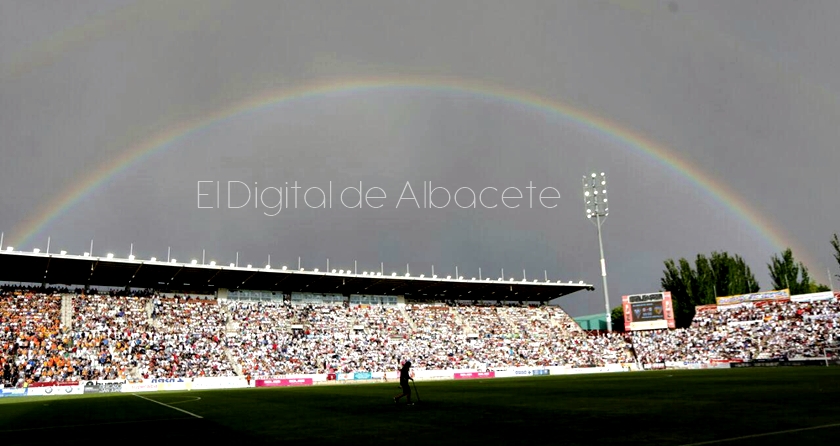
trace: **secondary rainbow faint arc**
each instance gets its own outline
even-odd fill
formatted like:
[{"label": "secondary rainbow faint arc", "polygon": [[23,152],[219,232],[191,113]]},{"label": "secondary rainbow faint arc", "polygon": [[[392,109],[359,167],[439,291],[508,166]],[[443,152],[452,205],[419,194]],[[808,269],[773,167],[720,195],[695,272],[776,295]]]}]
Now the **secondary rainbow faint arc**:
[{"label": "secondary rainbow faint arc", "polygon": [[92,172],[86,172],[83,179],[67,188],[31,217],[23,222],[13,233],[14,246],[23,246],[61,214],[98,187],[136,163],[157,152],[164,150],[176,141],[227,119],[252,111],[289,101],[314,98],[332,93],[351,92],[357,93],[387,89],[430,90],[438,92],[469,94],[502,102],[519,104],[553,114],[634,148],[668,166],[697,186],[707,191],[718,201],[748,223],[778,250],[790,247],[801,256],[807,252],[796,248],[796,244],[784,237],[782,232],[744,200],[726,186],[684,160],[671,150],[630,129],[588,112],[526,91],[513,89],[481,81],[445,77],[411,77],[399,76],[333,80],[307,83],[292,87],[270,90],[191,120],[184,121],[126,150],[112,161],[99,166]]}]

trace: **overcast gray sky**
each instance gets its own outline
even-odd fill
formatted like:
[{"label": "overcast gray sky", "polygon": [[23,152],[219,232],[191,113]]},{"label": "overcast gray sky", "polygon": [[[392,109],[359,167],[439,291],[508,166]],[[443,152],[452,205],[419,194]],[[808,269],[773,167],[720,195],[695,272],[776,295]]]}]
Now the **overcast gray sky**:
[{"label": "overcast gray sky", "polygon": [[[828,243],[838,224],[840,107],[837,50],[840,3],[829,1],[431,1],[277,2],[171,1],[149,2],[77,0],[73,2],[0,0],[0,227],[7,245],[28,250],[38,247],[80,253],[95,239],[95,254],[127,255],[131,242],[138,257],[165,257],[168,246],[179,261],[206,256],[226,264],[239,252],[241,263],[295,264],[299,255],[307,268],[324,266],[374,268],[384,261],[388,271],[452,273],[517,276],[586,281],[597,289],[568,297],[563,305],[575,316],[603,311],[596,228],[585,217],[581,176],[594,171],[607,173],[611,213],[603,227],[611,303],[618,306],[621,295],[658,290],[664,260],[723,250],[745,257],[765,290],[770,286],[765,263],[789,244],[819,282],[827,282],[826,268],[838,272]],[[265,208],[223,209],[198,209],[197,181],[233,181],[277,187],[296,181],[304,188],[333,186],[335,194],[348,186],[380,187],[386,196],[380,209],[308,209],[302,204],[269,217]],[[516,187],[556,188],[562,196],[551,209],[538,205],[504,209],[496,194],[494,209],[418,209],[398,200],[409,181],[422,202],[423,180],[451,190]],[[284,101],[269,101],[284,90],[306,92],[315,84],[347,85],[363,83],[368,88],[337,88]],[[157,146],[148,156],[127,159]]]}]

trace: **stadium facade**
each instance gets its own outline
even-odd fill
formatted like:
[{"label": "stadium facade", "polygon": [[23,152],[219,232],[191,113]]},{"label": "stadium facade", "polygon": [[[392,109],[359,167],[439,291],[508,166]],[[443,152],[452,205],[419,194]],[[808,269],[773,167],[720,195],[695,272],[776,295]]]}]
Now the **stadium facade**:
[{"label": "stadium facade", "polygon": [[604,331],[608,330],[606,317],[602,312],[601,314],[597,314],[575,317],[574,320],[583,330],[590,331]]},{"label": "stadium facade", "polygon": [[[5,349],[0,352],[4,387],[1,397],[34,395],[310,385],[394,379],[398,363],[410,358],[420,379],[474,379],[673,368],[698,368],[758,366],[839,365],[840,296],[830,293],[798,296],[776,291],[721,298],[717,305],[699,306],[691,328],[634,330],[628,333],[605,333],[591,328],[603,318],[580,318],[587,330],[555,305],[536,305],[592,286],[584,284],[512,280],[482,280],[350,273],[208,265],[184,263],[7,251],[0,254],[0,281],[14,283],[0,294],[0,333]],[[658,306],[647,298],[642,303],[656,316]]]}]

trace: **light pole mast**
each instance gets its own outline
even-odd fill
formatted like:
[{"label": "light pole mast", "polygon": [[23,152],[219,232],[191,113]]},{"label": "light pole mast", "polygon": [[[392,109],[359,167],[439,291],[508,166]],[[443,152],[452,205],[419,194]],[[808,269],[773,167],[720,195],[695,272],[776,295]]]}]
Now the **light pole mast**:
[{"label": "light pole mast", "polygon": [[607,329],[610,333],[612,332],[611,309],[610,309],[606,270],[602,237],[601,225],[605,221],[608,214],[607,195],[605,173],[601,172],[599,177],[596,173],[592,173],[590,177],[584,176],[582,181],[584,192],[584,197],[586,208],[587,218],[594,221],[597,228],[600,256],[600,264],[603,283],[605,309]]}]

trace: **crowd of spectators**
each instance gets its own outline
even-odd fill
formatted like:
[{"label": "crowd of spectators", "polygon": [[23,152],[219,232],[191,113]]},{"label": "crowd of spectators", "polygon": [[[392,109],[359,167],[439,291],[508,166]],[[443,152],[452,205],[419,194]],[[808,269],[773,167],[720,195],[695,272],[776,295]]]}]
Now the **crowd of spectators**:
[{"label": "crowd of spectators", "polygon": [[[224,348],[224,319],[215,300],[151,299],[146,297],[90,294],[49,294],[26,292],[6,292],[0,296],[0,331],[2,379],[4,384],[17,386],[39,382],[86,380],[114,380],[202,376],[223,376],[235,374]],[[62,324],[62,301],[72,306],[72,317],[68,325]]]},{"label": "crowd of spectators", "polygon": [[[288,303],[260,301],[254,302],[231,302],[228,307],[238,330],[228,338],[228,346],[240,368],[256,376],[265,375],[364,371],[387,372],[402,358],[410,358],[415,366],[422,369],[440,369],[495,368],[517,366],[599,366],[627,359],[624,338],[616,335],[588,336],[560,307],[519,305],[511,306],[443,304],[409,304],[405,306],[328,304],[295,306]],[[324,329],[323,321],[334,321],[332,328]],[[299,323],[302,330],[296,330],[287,321]]]},{"label": "crowd of spectators", "polygon": [[231,302],[227,308],[237,329],[228,335],[227,345],[241,372],[257,376],[320,373],[346,373],[365,370],[377,371],[388,365],[397,364],[400,358],[399,346],[410,343],[411,328],[405,317],[398,308],[384,306],[333,304],[311,305],[296,305],[275,301],[257,301],[253,302]]},{"label": "crowd of spectators", "polygon": [[226,352],[224,339],[226,318],[221,305],[214,299],[190,299],[183,297],[165,298],[155,297],[152,315],[152,323],[154,327],[145,346],[139,346],[145,352],[145,360],[140,363],[140,373],[145,376],[170,377],[224,376],[232,376],[236,374]]},{"label": "crowd of spectators", "polygon": [[0,297],[0,343],[2,347],[0,354],[0,363],[4,385],[19,386],[33,382],[65,379],[73,374],[64,360],[64,352],[68,341],[61,327],[61,295],[39,294],[28,292],[4,292]]},{"label": "crowd of spectators", "polygon": [[124,379],[132,372],[136,372],[136,364],[143,361],[140,350],[148,340],[151,330],[147,308],[148,299],[129,296],[103,296],[96,294],[86,295],[73,295],[74,310],[71,337],[72,341],[68,347],[68,359],[73,365],[76,377],[83,380],[105,380]]},{"label": "crowd of spectators", "polygon": [[255,301],[253,302],[231,302],[226,308],[229,318],[229,325],[233,327],[227,332],[226,345],[240,373],[250,373],[257,376],[289,374],[296,370],[305,358],[294,356],[288,347],[297,339],[305,337],[307,333],[302,329],[293,329],[292,326],[301,326],[300,321],[301,314],[293,307],[280,301]]},{"label": "crowd of spectators", "polygon": [[409,357],[418,369],[493,369],[524,366],[556,366],[589,367],[628,362],[654,363],[677,361],[750,360],[764,358],[810,358],[822,356],[825,348],[839,344],[840,303],[837,299],[809,302],[771,301],[699,310],[690,327],[684,329],[641,331],[624,334],[592,334],[583,331],[559,306],[442,303],[409,303],[402,305],[331,303],[294,303],[287,301],[222,301],[174,296],[94,294],[71,290],[50,290],[49,294],[26,291],[4,291],[0,296],[0,365],[4,385],[19,386],[34,382],[248,375],[257,376],[322,373],[391,372],[401,360]]},{"label": "crowd of spectators", "polygon": [[727,361],[735,360],[812,358],[822,356],[826,347],[837,346],[840,341],[838,326],[840,322],[840,299],[831,299],[810,302],[772,301],[708,308],[697,312],[690,327],[683,329],[632,332],[632,343],[640,360],[645,363],[676,361],[706,362],[714,360]]},{"label": "crowd of spectators", "polygon": [[358,333],[359,336],[371,336],[383,339],[406,340],[412,335],[413,331],[412,327],[407,315],[394,306],[380,305],[363,305],[358,307],[356,325],[362,328],[361,333]]}]

